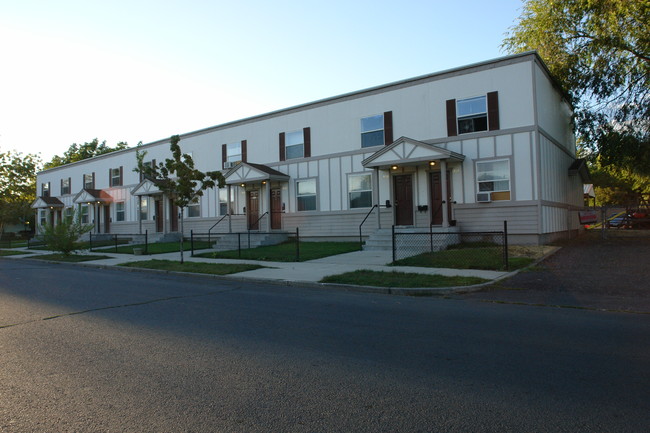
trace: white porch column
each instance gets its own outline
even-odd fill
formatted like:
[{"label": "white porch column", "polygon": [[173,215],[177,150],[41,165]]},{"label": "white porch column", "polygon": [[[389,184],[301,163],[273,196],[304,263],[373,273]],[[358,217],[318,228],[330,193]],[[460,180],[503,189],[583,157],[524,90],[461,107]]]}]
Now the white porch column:
[{"label": "white porch column", "polygon": [[445,159],[441,159],[440,162],[441,182],[442,196],[442,210],[443,214],[442,227],[449,227],[448,211],[449,207],[449,198],[447,193],[448,189],[447,180],[447,164]]},{"label": "white porch column", "polygon": [[373,195],[375,196],[375,200],[374,201],[377,205],[376,211],[377,217],[377,228],[381,230],[381,223],[380,218],[381,220],[380,211],[380,194],[379,187],[380,183],[379,176],[379,167],[374,167],[374,171],[375,177],[376,188],[374,188]]},{"label": "white porch column", "polygon": [[227,185],[227,214],[229,215],[228,220],[228,232],[232,234],[232,224],[231,205],[232,207],[231,198],[231,184]]}]

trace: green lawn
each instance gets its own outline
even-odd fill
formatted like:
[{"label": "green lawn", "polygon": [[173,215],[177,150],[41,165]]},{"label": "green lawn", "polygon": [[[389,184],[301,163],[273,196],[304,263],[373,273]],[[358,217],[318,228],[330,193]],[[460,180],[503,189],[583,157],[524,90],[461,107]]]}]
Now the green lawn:
[{"label": "green lawn", "polygon": [[25,240],[12,240],[8,241],[0,241],[0,248],[15,248],[26,247],[27,245],[27,241]]},{"label": "green lawn", "polygon": [[[435,267],[440,268],[471,269],[496,270],[504,270],[504,263],[501,248],[481,247],[483,248],[463,248],[453,249],[431,253],[426,253],[396,261],[392,265],[399,266]],[[509,270],[518,269],[526,266],[534,261],[534,258],[524,257],[509,257],[508,264]]]},{"label": "green lawn", "polygon": [[137,268],[156,269],[161,270],[185,272],[221,275],[236,273],[262,268],[264,266],[247,264],[222,264],[210,263],[188,262],[181,263],[176,261],[164,260],[158,260],[155,259],[151,260],[141,261],[121,264],[121,266]]},{"label": "green lawn", "polygon": [[22,251],[4,250],[0,250],[0,256],[8,256],[17,255],[32,254],[31,252],[27,251]]},{"label": "green lawn", "polygon": [[337,275],[327,276],[320,281],[326,283],[332,283],[369,286],[386,287],[413,288],[423,288],[450,287],[471,285],[483,283],[489,281],[478,277],[447,276],[397,272],[387,272],[364,270],[350,272]]},{"label": "green lawn", "polygon": [[[93,251],[106,252],[122,254],[133,254],[133,248],[142,248],[143,250],[147,247],[147,254],[159,254],[173,252],[180,252],[180,242],[167,242],[165,243],[150,243],[146,246],[143,244],[134,244],[115,247],[110,247],[97,249],[93,248]],[[203,241],[194,241],[194,249],[206,249],[210,248],[210,243]],[[189,252],[192,244],[188,241],[183,242],[183,250]]]},{"label": "green lawn", "polygon": [[355,242],[301,242],[299,246],[299,260],[297,260],[296,241],[290,241],[281,244],[241,250],[241,256],[237,250],[204,253],[200,254],[195,254],[196,257],[213,258],[240,259],[283,262],[306,261],[315,259],[359,250],[359,243]]},{"label": "green lawn", "polygon": [[53,253],[55,254],[35,255],[30,258],[41,260],[47,260],[65,262],[73,263],[89,261],[111,258],[109,256],[99,255],[85,255],[71,254],[67,256],[59,253]]}]

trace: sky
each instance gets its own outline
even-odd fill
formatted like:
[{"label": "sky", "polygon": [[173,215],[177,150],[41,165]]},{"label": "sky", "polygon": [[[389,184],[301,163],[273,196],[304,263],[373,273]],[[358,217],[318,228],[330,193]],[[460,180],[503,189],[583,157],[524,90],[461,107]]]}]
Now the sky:
[{"label": "sky", "polygon": [[41,155],[44,162],[64,153],[71,144],[88,142],[96,138],[112,146],[123,140],[133,146],[259,114],[404,79],[505,56],[501,48],[502,40],[521,12],[522,0],[402,0],[256,1],[186,0],[0,0],[0,151],[13,150]]}]

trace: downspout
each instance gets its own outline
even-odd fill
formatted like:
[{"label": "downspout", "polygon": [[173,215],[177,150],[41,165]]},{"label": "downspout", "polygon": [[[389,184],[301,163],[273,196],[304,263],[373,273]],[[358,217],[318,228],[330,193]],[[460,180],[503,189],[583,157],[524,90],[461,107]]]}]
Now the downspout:
[{"label": "downspout", "polygon": [[442,204],[442,209],[443,215],[442,226],[445,228],[449,227],[448,211],[449,207],[449,198],[447,193],[448,189],[447,180],[447,163],[445,159],[440,159],[440,172],[442,196],[443,199]]},{"label": "downspout", "polygon": [[374,167],[375,176],[376,184],[375,194],[376,198],[375,202],[377,205],[376,211],[377,217],[377,228],[381,230],[381,223],[380,202],[380,194],[379,187],[380,183],[379,178],[379,167]]}]

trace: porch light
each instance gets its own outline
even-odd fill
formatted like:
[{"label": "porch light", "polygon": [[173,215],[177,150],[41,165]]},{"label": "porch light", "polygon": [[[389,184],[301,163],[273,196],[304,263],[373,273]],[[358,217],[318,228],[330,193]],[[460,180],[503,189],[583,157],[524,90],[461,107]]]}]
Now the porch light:
[{"label": "porch light", "polygon": [[266,181],[262,181],[262,185],[266,185]]},{"label": "porch light", "polygon": [[245,184],[243,183],[240,185],[243,189],[245,186]]},{"label": "porch light", "polygon": [[394,165],[392,166],[391,167],[392,170],[397,170],[398,168],[398,166],[396,165]]},{"label": "porch light", "polygon": [[436,161],[431,161],[430,160],[429,165],[433,167],[434,166],[436,165]]}]

